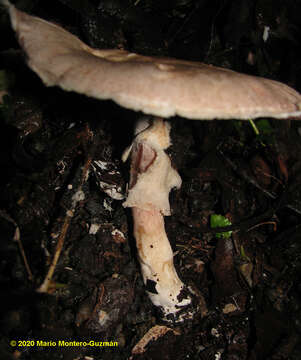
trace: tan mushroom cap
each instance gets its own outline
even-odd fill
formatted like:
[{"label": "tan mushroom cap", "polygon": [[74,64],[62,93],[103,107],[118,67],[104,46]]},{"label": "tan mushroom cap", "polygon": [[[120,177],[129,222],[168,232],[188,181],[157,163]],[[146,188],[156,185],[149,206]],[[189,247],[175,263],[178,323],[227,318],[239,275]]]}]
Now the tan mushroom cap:
[{"label": "tan mushroom cap", "polygon": [[27,61],[30,68],[36,72],[47,86],[57,85],[65,90],[78,92],[99,99],[109,99],[126,108],[162,117],[169,117],[177,115],[191,119],[226,119],[230,118],[243,119],[262,117],[284,118],[291,117],[301,117],[301,95],[287,85],[267,79],[245,75],[233,71],[196,62],[191,62],[172,59],[143,56],[120,50],[96,50],[89,47],[73,35],[56,25],[18,10],[6,1],[1,1],[9,7],[12,24],[17,34],[20,43],[27,55]]}]

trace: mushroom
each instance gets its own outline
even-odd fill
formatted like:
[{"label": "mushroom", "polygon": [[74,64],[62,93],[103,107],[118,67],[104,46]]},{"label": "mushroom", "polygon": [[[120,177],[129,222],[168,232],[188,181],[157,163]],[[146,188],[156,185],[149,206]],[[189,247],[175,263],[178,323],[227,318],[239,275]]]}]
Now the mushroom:
[{"label": "mushroom", "polygon": [[4,4],[8,7],[12,25],[17,35],[20,44],[26,54],[29,67],[36,72],[47,86],[57,85],[68,91],[75,91],[99,99],[111,99],[121,106],[133,110],[160,117],[168,118],[177,115],[190,119],[245,119],[261,117],[271,117],[278,118],[297,117],[301,115],[301,97],[296,91],[284,84],[267,79],[242,74],[226,69],[200,63],[174,59],[143,56],[118,49],[100,50],[89,47],[76,37],[57,25],[27,14],[18,10],[6,0],[0,0]]},{"label": "mushroom", "polygon": [[219,119],[246,119],[262,117],[272,117],[282,119],[290,117],[301,118],[301,95],[287,85],[271,80],[242,74],[226,69],[200,63],[159,57],[143,56],[121,50],[100,50],[91,48],[61,27],[18,10],[6,0],[0,0],[8,8],[12,24],[21,45],[26,54],[29,67],[36,72],[47,86],[59,86],[65,90],[78,92],[99,99],[111,99],[123,107],[155,116],[152,122],[143,121],[138,124],[134,141],[124,154],[124,160],[131,155],[131,176],[128,197],[123,205],[132,208],[134,223],[134,229],[144,282],[153,303],[162,310],[165,320],[182,321],[193,316],[194,310],[192,305],[193,291],[185,286],[178,276],[173,264],[173,254],[164,227],[164,216],[170,215],[169,192],[173,187],[180,187],[181,180],[176,170],[172,168],[170,160],[165,151],[170,145],[169,131],[171,126],[162,119],[178,115],[188,119],[202,120]]},{"label": "mushroom", "polygon": [[131,173],[128,196],[123,205],[132,208],[134,227],[134,232],[144,283],[150,298],[154,305],[159,308],[165,320],[170,321],[182,321],[187,318],[191,318],[196,309],[193,308],[192,299],[193,291],[185,286],[178,276],[174,266],[173,257],[173,252],[166,233],[164,223],[164,217],[171,214],[168,196],[171,189],[181,187],[181,179],[178,173],[171,165],[170,159],[164,150],[170,146],[170,126],[160,118],[155,118],[150,126],[146,121],[139,122],[136,128],[137,134],[132,144],[123,154],[124,161],[131,155]]}]

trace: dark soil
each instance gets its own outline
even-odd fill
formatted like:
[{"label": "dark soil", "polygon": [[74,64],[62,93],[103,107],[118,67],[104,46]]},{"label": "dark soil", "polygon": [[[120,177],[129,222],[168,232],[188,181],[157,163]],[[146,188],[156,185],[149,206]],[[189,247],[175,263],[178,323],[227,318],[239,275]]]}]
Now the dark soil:
[{"label": "dark soil", "polygon": [[[112,199],[107,193],[113,188],[125,195],[130,167],[119,160],[123,151],[131,142],[135,121],[142,115],[121,108],[111,102],[101,102],[54,88],[46,88],[34,73],[27,68],[5,12],[0,10],[0,69],[9,80],[6,86],[8,94],[0,108],[1,186],[0,198],[1,254],[1,321],[0,359],[96,359],[201,359],[300,360],[301,352],[301,123],[297,121],[257,120],[258,136],[247,121],[189,121],[179,118],[172,118],[172,146],[169,153],[183,180],[182,189],[171,194],[172,216],[166,219],[166,228],[175,253],[175,265],[182,279],[197,291],[200,311],[191,322],[179,325],[166,324],[173,330],[149,342],[142,354],[132,354],[132,349],[153,326],[163,324],[145,292],[137,259],[130,210],[123,208],[122,201]],[[60,24],[92,46],[102,48],[122,48],[146,55],[161,55],[205,62],[282,81],[301,91],[301,1],[249,0],[231,1],[181,0],[160,2],[148,0],[107,0],[103,1],[55,0],[50,1],[24,0],[16,3],[23,10]],[[59,239],[65,242],[47,294],[36,292],[46,275]],[[231,222],[231,236],[218,236],[224,229],[211,229],[210,217],[214,214],[225,215]],[[118,346],[57,346],[58,341],[118,342]],[[68,216],[78,189],[84,194],[75,207],[73,217]],[[267,40],[262,40],[268,26],[270,30]],[[90,178],[84,180],[88,168]]]}]

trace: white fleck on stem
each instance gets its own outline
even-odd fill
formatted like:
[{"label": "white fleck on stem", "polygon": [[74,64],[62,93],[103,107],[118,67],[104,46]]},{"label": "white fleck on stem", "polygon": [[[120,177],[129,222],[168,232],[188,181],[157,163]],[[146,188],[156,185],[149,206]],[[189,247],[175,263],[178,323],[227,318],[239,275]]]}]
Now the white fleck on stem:
[{"label": "white fleck on stem", "polygon": [[152,125],[138,134],[130,148],[126,152],[127,157],[131,153],[131,174],[129,194],[124,206],[131,207],[134,221],[134,233],[144,282],[151,301],[162,311],[165,321],[182,321],[187,318],[191,318],[193,314],[191,293],[179,278],[173,263],[173,252],[166,233],[164,223],[164,215],[170,215],[169,192],[174,187],[180,188],[181,182],[180,176],[172,166],[169,158],[164,150],[170,145],[169,134],[169,125],[161,119],[155,119]]}]

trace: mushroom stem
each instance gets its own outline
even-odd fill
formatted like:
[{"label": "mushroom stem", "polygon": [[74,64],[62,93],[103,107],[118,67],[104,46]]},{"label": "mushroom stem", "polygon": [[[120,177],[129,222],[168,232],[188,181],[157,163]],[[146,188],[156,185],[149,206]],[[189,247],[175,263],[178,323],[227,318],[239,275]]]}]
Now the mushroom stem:
[{"label": "mushroom stem", "polygon": [[[176,314],[181,308],[191,304],[191,297],[189,296],[182,298],[181,294],[185,287],[183,283],[179,278],[175,269],[173,259],[173,252],[165,231],[163,215],[156,209],[150,210],[144,210],[133,206],[132,210],[134,225],[134,234],[136,241],[142,273],[144,283],[146,287],[149,296],[154,305],[160,307],[166,319],[178,320],[183,320],[183,318],[177,319]],[[174,315],[172,318],[169,314]]]},{"label": "mushroom stem", "polygon": [[[169,132],[169,124],[158,117],[151,126],[141,131],[136,137],[133,143],[125,153],[125,159],[131,153],[131,174],[129,194],[124,206],[132,207],[134,226],[134,232],[143,279],[149,296],[154,305],[160,309],[166,321],[182,321],[187,318],[191,318],[193,314],[191,293],[179,278],[174,266],[172,249],[165,231],[164,220],[164,215],[170,215],[169,192],[173,187],[179,188],[181,184],[180,176],[172,166],[169,158],[164,150],[170,145]],[[142,124],[138,124],[139,129]]]}]

